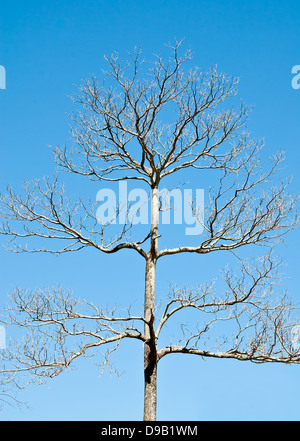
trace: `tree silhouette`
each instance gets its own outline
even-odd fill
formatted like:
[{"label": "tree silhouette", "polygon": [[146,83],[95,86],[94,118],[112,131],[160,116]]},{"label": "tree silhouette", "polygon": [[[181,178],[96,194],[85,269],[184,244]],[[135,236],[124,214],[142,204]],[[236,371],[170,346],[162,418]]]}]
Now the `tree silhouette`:
[{"label": "tree silhouette", "polygon": [[[67,196],[58,178],[26,183],[21,196],[10,187],[1,198],[2,234],[11,237],[11,250],[15,252],[45,252],[60,254],[91,247],[104,253],[115,253],[124,249],[136,251],[145,261],[144,311],[137,316],[129,311],[107,310],[92,303],[75,299],[63,289],[27,291],[16,289],[10,295],[11,300],[4,323],[25,327],[29,333],[22,341],[9,345],[1,354],[3,365],[1,371],[2,385],[13,384],[20,388],[31,382],[42,382],[49,377],[55,377],[71,365],[76,359],[104,346],[108,348],[102,365],[109,363],[109,356],[124,339],[140,339],[144,349],[144,420],[156,420],[157,365],[162,358],[173,353],[192,354],[204,357],[228,358],[257,362],[300,363],[300,353],[293,343],[291,331],[296,324],[291,315],[294,308],[285,296],[274,295],[274,287],[280,262],[273,257],[272,248],[284,234],[296,226],[298,219],[294,213],[296,200],[285,192],[290,181],[270,185],[283,159],[283,153],[273,156],[271,166],[265,171],[259,156],[264,143],[251,137],[245,126],[250,109],[243,104],[229,109],[223,105],[237,94],[237,79],[218,73],[216,67],[203,74],[199,69],[187,70],[185,66],[191,58],[190,50],[181,55],[181,43],[169,45],[170,57],[166,60],[156,54],[150,63],[142,59],[140,50],[135,51],[128,62],[122,63],[116,53],[107,59],[108,71],[103,73],[104,83],[93,77],[83,83],[73,101],[80,108],[72,120],[72,144],[54,148],[54,158],[60,169],[96,182],[136,181],[149,187],[151,206],[151,224],[146,234],[134,241],[128,236],[134,225],[128,219],[116,236],[108,239],[107,232],[114,222],[100,223],[95,214],[95,207],[79,199],[73,203]],[[159,212],[161,208],[160,189],[165,178],[189,170],[206,174],[206,179],[214,181],[204,211],[203,234],[194,237],[194,244],[160,248]],[[204,254],[225,251],[235,253],[240,271],[225,269],[219,280],[205,283],[195,288],[172,288],[164,305],[158,310],[155,300],[156,265],[159,259],[182,253]],[[165,325],[182,310],[197,310],[200,322],[195,329],[184,329],[178,343],[161,347],[159,338]],[[237,254],[239,249],[248,246],[260,245],[267,250],[262,258],[244,260]],[[219,328],[229,325],[227,338],[220,338]],[[115,214],[116,219],[122,207],[118,207]]]}]

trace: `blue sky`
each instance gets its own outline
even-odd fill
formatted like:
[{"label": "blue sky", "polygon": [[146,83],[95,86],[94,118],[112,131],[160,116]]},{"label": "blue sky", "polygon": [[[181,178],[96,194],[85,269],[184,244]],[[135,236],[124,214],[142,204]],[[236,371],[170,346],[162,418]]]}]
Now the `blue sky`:
[{"label": "blue sky", "polygon": [[[74,110],[68,96],[75,92],[74,86],[93,73],[100,75],[105,62],[103,56],[117,50],[123,58],[136,46],[140,46],[146,56],[165,50],[164,44],[177,39],[185,38],[184,46],[193,50],[193,64],[205,70],[217,63],[219,70],[240,77],[239,95],[247,104],[256,105],[247,125],[254,136],[266,139],[266,154],[280,150],[286,150],[286,174],[294,176],[291,192],[299,190],[300,90],[291,88],[292,67],[300,64],[300,5],[298,0],[208,1],[198,0],[128,1],[28,1],[3,2],[0,20],[0,65],[5,66],[7,78],[6,90],[0,90],[0,163],[1,189],[8,183],[16,187],[26,180],[52,174],[54,167],[48,145],[62,144],[68,139],[69,123],[66,113]],[[224,360],[203,360],[196,357],[175,356],[164,358],[159,367],[158,394],[158,420],[246,420],[250,419],[299,420],[300,368],[296,366],[257,365]],[[13,420],[137,420],[142,418],[143,387],[142,368],[142,346],[131,342],[121,347],[113,360],[123,376],[116,378],[105,372],[101,379],[92,361],[87,359],[77,363],[77,370],[49,382],[49,388],[31,387],[21,396],[31,405],[29,409],[4,408],[1,418]],[[0,302],[6,303],[6,293],[15,285],[34,288],[59,284],[73,290],[75,295],[107,303],[140,303],[144,277],[142,259],[131,253],[108,256],[86,251],[57,257],[46,255],[14,255],[0,248]],[[209,257],[205,263],[198,257],[167,258],[158,268],[158,295],[163,294],[170,283],[197,282],[198,275],[212,275],[219,258]],[[287,264],[285,285],[294,301],[299,301],[298,285],[299,233],[293,231],[279,251]],[[99,189],[97,185],[90,190],[93,199]]]}]

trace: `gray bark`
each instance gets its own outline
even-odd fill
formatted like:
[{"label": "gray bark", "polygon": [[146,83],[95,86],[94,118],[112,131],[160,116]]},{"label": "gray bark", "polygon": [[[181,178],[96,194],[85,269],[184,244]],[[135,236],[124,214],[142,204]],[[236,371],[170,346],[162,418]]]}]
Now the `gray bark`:
[{"label": "gray bark", "polygon": [[144,332],[146,341],[144,345],[144,378],[145,382],[144,387],[144,421],[156,421],[157,389],[157,353],[155,332],[154,325],[155,286],[155,274],[158,249],[158,190],[157,187],[152,189],[151,202],[151,246],[146,260],[145,283],[145,309],[144,313],[145,323],[145,330]]}]

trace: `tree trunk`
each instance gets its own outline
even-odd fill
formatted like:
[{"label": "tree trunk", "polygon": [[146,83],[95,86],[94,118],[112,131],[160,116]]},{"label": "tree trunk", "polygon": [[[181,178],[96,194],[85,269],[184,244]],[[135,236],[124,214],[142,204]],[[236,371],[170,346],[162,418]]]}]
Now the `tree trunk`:
[{"label": "tree trunk", "polygon": [[151,244],[146,263],[145,280],[145,302],[144,306],[145,330],[145,336],[147,340],[144,346],[144,379],[145,383],[144,388],[144,421],[156,421],[157,387],[157,352],[154,325],[155,288],[155,274],[158,246],[158,188],[152,189],[151,206],[152,210],[151,211]]}]

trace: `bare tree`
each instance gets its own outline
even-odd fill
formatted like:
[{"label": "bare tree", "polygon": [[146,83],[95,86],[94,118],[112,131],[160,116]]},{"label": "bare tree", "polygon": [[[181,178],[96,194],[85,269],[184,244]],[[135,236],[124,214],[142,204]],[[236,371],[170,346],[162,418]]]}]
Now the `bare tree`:
[{"label": "bare tree", "polygon": [[[3,351],[2,383],[23,387],[29,382],[42,382],[47,378],[56,376],[71,365],[78,357],[87,355],[103,346],[108,348],[102,364],[109,364],[109,356],[125,338],[141,340],[144,347],[144,420],[156,420],[157,364],[167,354],[176,353],[261,362],[300,363],[300,355],[291,338],[291,330],[295,324],[292,314],[294,307],[284,296],[278,296],[275,289],[279,264],[270,250],[285,233],[294,228],[298,221],[294,211],[296,199],[286,193],[287,181],[273,187],[271,182],[283,159],[283,154],[274,155],[270,168],[264,172],[259,155],[264,143],[250,137],[245,125],[250,109],[243,104],[235,108],[225,108],[224,103],[236,95],[237,79],[218,73],[216,67],[205,73],[184,68],[191,57],[190,51],[180,54],[180,42],[170,47],[170,58],[165,61],[158,55],[147,65],[139,50],[135,51],[128,62],[122,65],[116,53],[107,59],[109,70],[103,74],[107,81],[101,84],[94,76],[82,84],[74,101],[81,109],[72,118],[72,144],[53,149],[58,168],[97,182],[135,180],[149,187],[151,203],[151,227],[143,237],[133,240],[129,236],[132,224],[128,221],[113,239],[108,240],[106,232],[113,222],[100,225],[95,214],[95,207],[80,200],[73,202],[67,198],[58,179],[31,182],[25,185],[23,195],[18,195],[10,186],[1,198],[2,234],[11,237],[11,249],[16,252],[46,252],[58,254],[92,247],[104,253],[115,253],[123,249],[135,250],[145,261],[144,313],[132,314],[131,309],[124,311],[107,311],[91,303],[74,299],[62,289],[31,291],[16,290],[11,293],[11,302],[3,322],[26,328],[28,335],[21,341]],[[159,189],[163,179],[186,170],[204,172],[207,180],[215,180],[206,205],[202,235],[195,238],[194,244],[160,249],[159,213],[160,209]],[[215,280],[195,288],[172,288],[164,305],[159,308],[155,301],[156,262],[163,257],[183,253],[207,254],[217,251],[234,253],[240,265],[240,273],[227,269]],[[159,348],[159,337],[166,324],[185,310],[196,310],[200,319],[194,329],[182,329],[182,335],[175,344]],[[259,245],[267,249],[264,257],[252,261],[237,256],[238,248]],[[23,240],[39,238],[38,247],[25,245]],[[115,217],[119,215],[121,207],[117,207]]]}]

